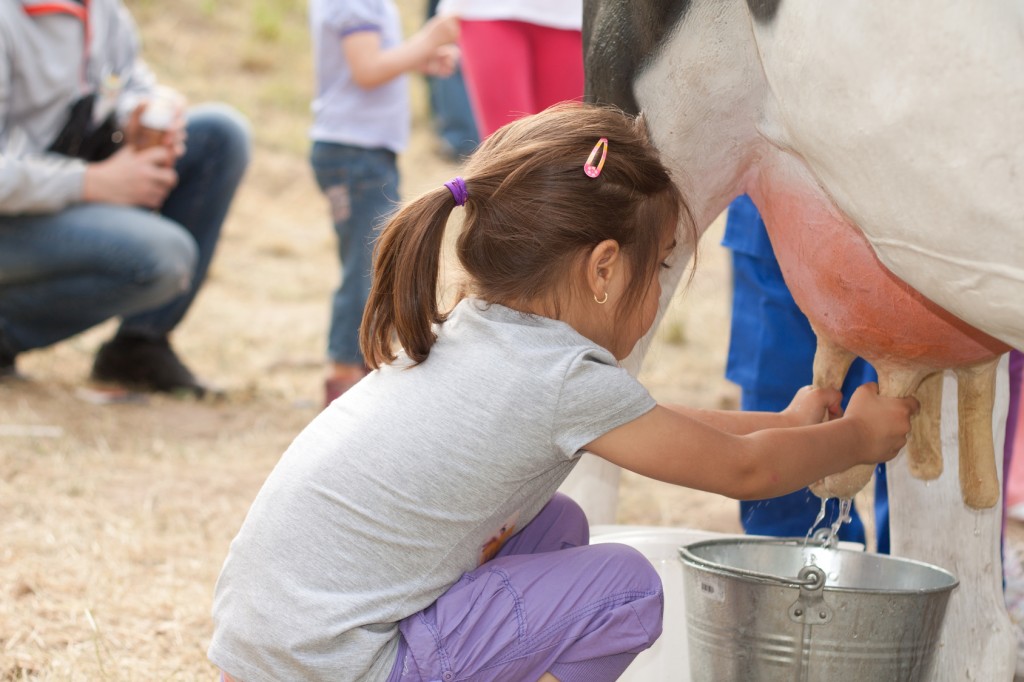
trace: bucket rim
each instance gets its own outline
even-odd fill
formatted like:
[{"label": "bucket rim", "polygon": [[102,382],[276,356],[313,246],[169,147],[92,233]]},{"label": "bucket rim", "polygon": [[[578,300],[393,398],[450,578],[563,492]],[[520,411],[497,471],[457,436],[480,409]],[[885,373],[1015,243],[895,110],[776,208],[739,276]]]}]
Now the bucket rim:
[{"label": "bucket rim", "polygon": [[[842,554],[858,555],[869,554],[883,561],[893,561],[903,564],[910,564],[942,574],[949,579],[949,584],[935,587],[908,589],[890,589],[882,588],[871,590],[876,593],[895,594],[928,594],[950,592],[959,586],[959,579],[951,572],[939,566],[920,560],[835,547],[826,548],[806,543],[805,538],[750,537],[750,538],[724,538],[696,541],[679,547],[678,554],[681,562],[719,575],[748,578],[761,583],[780,584],[795,588],[806,586],[806,582],[795,576],[791,577],[780,576],[732,567],[697,556],[691,549],[719,545],[775,545],[808,546]],[[824,585],[824,590],[831,592],[858,593],[864,591],[860,588]]]}]

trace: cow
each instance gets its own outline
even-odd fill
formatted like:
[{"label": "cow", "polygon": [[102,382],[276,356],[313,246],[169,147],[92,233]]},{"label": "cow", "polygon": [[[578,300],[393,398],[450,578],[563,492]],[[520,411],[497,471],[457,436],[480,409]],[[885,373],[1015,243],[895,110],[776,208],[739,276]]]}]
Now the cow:
[{"label": "cow", "polygon": [[[1017,642],[1001,593],[999,457],[1006,406],[1005,352],[1024,347],[1024,115],[1024,1],[1001,0],[986,3],[910,0],[895,5],[877,0],[590,0],[583,4],[586,98],[643,114],[654,141],[687,199],[699,230],[705,230],[738,194],[749,194],[763,216],[787,284],[818,336],[814,383],[839,387],[853,356],[863,356],[879,370],[880,391],[890,395],[916,395],[922,404],[908,449],[889,465],[892,554],[939,564],[957,574],[961,584],[949,605],[936,666],[940,680],[1012,680]],[[821,496],[852,497],[871,472],[850,471],[812,487]],[[615,475],[591,461],[572,485],[591,485],[591,500],[615,490]],[[675,289],[687,261],[685,252],[663,281],[664,303]],[[626,364],[636,370],[646,347],[642,342]]]}]

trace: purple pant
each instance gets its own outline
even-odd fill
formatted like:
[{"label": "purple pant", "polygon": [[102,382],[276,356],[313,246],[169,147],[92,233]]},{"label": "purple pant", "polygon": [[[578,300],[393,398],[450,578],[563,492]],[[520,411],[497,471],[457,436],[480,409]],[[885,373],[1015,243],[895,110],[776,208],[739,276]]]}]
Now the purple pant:
[{"label": "purple pant", "polygon": [[557,493],[532,522],[508,541],[495,558],[462,577],[430,607],[400,622],[401,639],[397,662],[388,682],[426,682],[464,680],[537,680],[547,671],[563,682],[598,682],[616,680],[639,653],[651,646],[662,633],[663,599],[661,581],[649,561],[632,547],[608,543],[588,547],[589,528],[583,511],[570,498]]}]

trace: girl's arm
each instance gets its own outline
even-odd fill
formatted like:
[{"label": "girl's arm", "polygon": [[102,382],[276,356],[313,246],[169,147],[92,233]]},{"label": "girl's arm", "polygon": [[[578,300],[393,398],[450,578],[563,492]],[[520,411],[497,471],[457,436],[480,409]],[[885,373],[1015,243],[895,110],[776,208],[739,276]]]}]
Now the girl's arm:
[{"label": "girl's arm", "polygon": [[[866,384],[856,392],[844,417],[823,423],[757,430],[744,435],[727,432],[685,414],[659,405],[643,416],[609,432],[587,445],[586,449],[622,467],[651,478],[740,499],[763,499],[793,492],[831,474],[843,471],[857,464],[874,464],[892,459],[904,445],[910,429],[910,418],[917,409],[917,401],[912,398],[887,398],[878,396],[876,384]],[[835,391],[804,389],[793,402],[801,403],[790,418],[815,414],[819,420],[838,403]]]},{"label": "girl's arm", "polygon": [[420,69],[430,69],[433,62],[444,59],[445,55],[440,49],[455,42],[458,38],[458,23],[455,17],[432,17],[421,29],[399,45],[386,50],[382,49],[380,34],[376,31],[361,31],[350,34],[343,38],[343,49],[355,82],[362,88],[369,89],[379,86],[409,71]]},{"label": "girl's arm", "polygon": [[[800,389],[786,409],[781,412],[773,412],[699,409],[681,405],[665,405],[666,408],[724,432],[736,435],[744,435],[765,429],[815,424],[825,420],[826,414],[830,417],[837,417],[842,415],[840,404],[842,393],[831,389],[815,389],[808,386]],[[818,405],[823,399],[827,403],[823,406]]]}]

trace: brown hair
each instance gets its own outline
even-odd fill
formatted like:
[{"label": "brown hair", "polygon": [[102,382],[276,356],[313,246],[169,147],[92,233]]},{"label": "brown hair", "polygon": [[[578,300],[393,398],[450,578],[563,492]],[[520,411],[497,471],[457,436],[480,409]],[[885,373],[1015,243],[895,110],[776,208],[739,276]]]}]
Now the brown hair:
[{"label": "brown hair", "polygon": [[[665,229],[673,229],[682,217],[696,245],[696,229],[688,208],[650,142],[643,121],[610,106],[562,104],[508,124],[489,137],[468,160],[463,175],[468,192],[463,229],[456,243],[457,258],[468,276],[472,294],[488,302],[510,305],[539,300],[555,303],[582,263],[581,256],[606,239],[618,241],[631,273],[630,284],[618,308],[621,313],[639,306],[660,261]],[[360,341],[366,364],[375,368],[396,358],[392,345],[395,338],[413,362],[423,362],[436,338],[432,325],[443,322],[447,316],[438,306],[438,279],[444,230],[455,201],[450,190],[443,185],[406,204],[382,231],[375,249],[373,284],[362,322]],[[583,165],[600,137],[608,138],[608,158],[598,178],[585,175]]]}]

